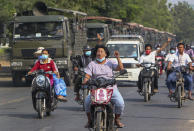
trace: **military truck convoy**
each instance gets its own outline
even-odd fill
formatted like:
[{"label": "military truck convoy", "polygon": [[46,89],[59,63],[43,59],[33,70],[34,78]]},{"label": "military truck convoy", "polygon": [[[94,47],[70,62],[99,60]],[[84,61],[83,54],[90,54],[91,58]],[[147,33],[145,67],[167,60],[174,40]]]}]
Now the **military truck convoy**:
[{"label": "military truck convoy", "polygon": [[74,55],[78,55],[82,53],[82,47],[87,44],[91,45],[93,47],[97,44],[105,44],[109,40],[110,36],[114,35],[123,34],[130,34],[141,35],[144,39],[145,43],[150,43],[153,45],[157,44],[162,43],[167,40],[168,37],[171,37],[174,41],[170,44],[173,45],[175,41],[175,35],[166,32],[162,32],[155,29],[144,27],[142,25],[135,23],[129,23],[123,22],[119,19],[110,18],[106,17],[87,17],[87,13],[71,10],[48,7],[42,2],[37,2],[34,6],[33,10],[27,12],[21,13],[14,18],[13,23],[13,37],[11,41],[10,45],[12,49],[11,58],[11,68],[13,83],[16,86],[20,86],[23,81],[29,83],[32,81],[25,78],[26,73],[31,69],[35,62],[37,58],[33,54],[38,47],[44,47],[48,49],[51,57],[56,63],[60,73],[61,77],[63,77],[67,85],[70,85],[71,82],[70,75],[72,71],[70,59],[70,56]]}]

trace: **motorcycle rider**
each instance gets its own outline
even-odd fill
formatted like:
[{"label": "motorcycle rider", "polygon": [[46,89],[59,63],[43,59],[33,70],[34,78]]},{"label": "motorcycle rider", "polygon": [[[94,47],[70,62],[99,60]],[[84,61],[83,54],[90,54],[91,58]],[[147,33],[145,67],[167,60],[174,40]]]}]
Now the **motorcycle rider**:
[{"label": "motorcycle rider", "polygon": [[194,61],[194,52],[190,45],[187,44],[186,46],[185,53],[189,55],[192,61],[193,59]]},{"label": "motorcycle rider", "polygon": [[[160,75],[164,72],[165,62],[164,63],[165,59],[164,57],[165,53],[166,52],[162,51],[158,53],[156,57],[156,59],[158,64],[158,66],[160,70],[158,71],[161,71],[157,73],[160,73]],[[162,47],[161,46],[159,43],[156,48],[156,50],[158,50]],[[159,61],[157,59],[158,57],[159,59]],[[159,62],[160,60],[161,61],[161,65],[160,62]]]},{"label": "motorcycle rider", "polygon": [[[96,45],[93,52],[96,59],[89,63],[89,64],[85,70],[86,75],[82,84],[86,84],[89,79],[92,78],[103,77],[107,79],[111,79],[113,75],[113,70],[118,71],[122,70],[123,69],[123,65],[120,59],[120,56],[118,51],[114,51],[116,52],[114,54],[117,59],[118,64],[108,59],[109,55],[109,52],[107,48],[103,45]],[[113,85],[112,87],[108,87],[108,89],[113,89],[113,94],[111,100],[111,101],[115,106],[115,124],[120,128],[124,127],[124,123],[123,125],[120,121],[120,117],[123,112],[124,108],[124,102],[123,98],[120,93],[117,87],[117,85]],[[87,114],[88,122],[85,127],[86,128],[90,127],[91,125],[91,118],[90,107],[91,99],[89,94],[86,98],[85,103],[85,110]]]},{"label": "motorcycle rider", "polygon": [[[49,57],[49,53],[47,49],[43,49],[42,52],[41,59],[36,62],[34,66],[28,73],[28,75],[29,75],[33,74],[31,73],[37,70],[43,69],[45,72],[50,71],[54,72],[57,76],[59,79],[60,77],[58,70],[57,72],[56,65],[55,66],[54,61],[50,58]],[[51,87],[53,86],[53,76],[48,74],[45,75],[50,79]],[[66,97],[64,97],[60,95],[57,96],[58,99],[63,101],[67,101]]]},{"label": "motorcycle rider", "polygon": [[[176,52],[176,48],[172,47],[170,49],[170,53],[168,53],[165,59],[166,65],[166,69],[168,64],[168,63],[170,59],[171,58],[176,56],[174,55]],[[167,77],[165,78],[167,79],[169,74],[171,73],[171,70],[167,70],[166,73]]]},{"label": "motorcycle rider", "polygon": [[[88,64],[92,61],[91,54],[91,49],[89,45],[85,45],[82,50],[83,50],[83,55],[80,57],[79,58],[77,61],[78,61],[79,67],[76,66],[78,65],[74,65],[74,71],[78,71],[78,68],[86,68]],[[82,81],[82,75],[81,77],[78,73],[76,76],[75,74],[75,80],[74,78],[75,84],[74,91],[76,96],[75,99],[77,101],[81,100],[80,99],[80,96],[79,91],[81,87]]]},{"label": "motorcycle rider", "polygon": [[[172,66],[175,68],[177,68],[181,66],[185,66],[189,65],[190,70],[194,69],[192,67],[192,62],[188,54],[184,53],[184,47],[185,47],[184,43],[178,43],[177,48],[178,48],[178,52],[175,55],[175,57],[171,57],[169,60],[169,61],[168,65],[167,70],[171,70]],[[183,75],[184,79],[184,84],[186,88],[184,88],[188,90],[188,99],[193,100],[192,95],[191,88],[192,90],[192,76],[189,74],[184,73]],[[176,78],[176,72],[171,72],[173,73],[170,73],[167,79],[167,86],[169,90],[169,96],[171,96],[173,92],[172,89],[174,89],[176,85],[175,86]]]},{"label": "motorcycle rider", "polygon": [[[154,51],[152,51],[152,45],[150,44],[146,44],[145,47],[145,53],[140,57],[139,64],[137,64],[137,66],[140,66],[140,64],[145,63],[151,63],[155,64],[155,58],[157,54],[158,53],[164,49],[171,41],[171,38],[168,38],[168,41],[162,45],[162,47]],[[158,91],[158,73],[156,69],[154,72],[154,80],[153,84],[154,88],[153,92],[157,93]],[[138,78],[138,92],[141,92],[142,90],[141,71]]]},{"label": "motorcycle rider", "polygon": [[[42,50],[46,49],[43,47],[38,47],[36,51],[34,52],[34,56],[38,58],[35,62],[35,63],[39,61],[38,60],[42,59]],[[57,72],[58,72],[58,69],[56,63],[54,62],[55,67]]]}]

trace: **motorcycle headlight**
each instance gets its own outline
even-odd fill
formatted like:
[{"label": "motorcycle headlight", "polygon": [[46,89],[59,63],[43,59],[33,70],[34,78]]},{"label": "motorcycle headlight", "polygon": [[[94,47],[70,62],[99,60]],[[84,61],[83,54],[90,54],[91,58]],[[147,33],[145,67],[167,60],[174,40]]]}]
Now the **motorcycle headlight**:
[{"label": "motorcycle headlight", "polygon": [[45,76],[41,75],[39,75],[38,77],[37,75],[36,81],[37,85],[41,87],[44,86],[45,82]]},{"label": "motorcycle headlight", "polygon": [[180,73],[178,72],[176,72],[176,79],[179,79],[180,77]]},{"label": "motorcycle headlight", "polygon": [[148,68],[152,65],[150,64],[145,64],[145,67]]}]

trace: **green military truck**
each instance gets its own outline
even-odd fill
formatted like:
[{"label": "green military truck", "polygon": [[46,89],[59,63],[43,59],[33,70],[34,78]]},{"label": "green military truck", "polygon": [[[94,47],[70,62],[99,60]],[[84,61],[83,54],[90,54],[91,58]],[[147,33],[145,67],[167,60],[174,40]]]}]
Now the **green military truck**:
[{"label": "green military truck", "polygon": [[97,44],[106,44],[107,40],[108,42],[109,36],[109,32],[108,25],[103,23],[88,23],[86,24],[87,30],[87,44],[91,46],[92,47],[93,47]]},{"label": "green military truck", "polygon": [[109,18],[110,17],[96,16],[88,16],[87,18],[86,16],[87,22],[87,26],[86,24],[87,30],[87,41],[89,45],[94,46],[97,44],[106,44],[108,40],[109,40],[111,35],[115,35],[124,34],[123,26],[122,21],[121,19]]},{"label": "green military truck", "polygon": [[[29,16],[16,16],[13,22],[13,37],[11,45],[12,50],[11,57],[11,68],[13,83],[16,86],[20,86],[23,81],[30,83],[31,81],[24,77],[31,68],[32,68],[35,63],[37,59],[34,54],[38,47],[44,47],[48,49],[50,54],[50,57],[53,58],[56,63],[60,73],[61,77],[63,77],[67,85],[70,85],[70,78],[69,78],[71,71],[72,67],[71,69],[70,55],[77,55],[82,53],[80,49],[87,43],[86,34],[85,22],[79,18],[84,17],[87,15],[85,13],[81,12],[63,9],[59,9],[47,7],[44,3],[40,2],[35,4],[36,6],[36,11],[35,15]],[[70,12],[74,16],[70,18],[61,14],[65,14]],[[48,13],[49,11],[53,12],[54,11],[59,13],[59,15],[49,15]],[[46,11],[42,11],[43,8]]]}]

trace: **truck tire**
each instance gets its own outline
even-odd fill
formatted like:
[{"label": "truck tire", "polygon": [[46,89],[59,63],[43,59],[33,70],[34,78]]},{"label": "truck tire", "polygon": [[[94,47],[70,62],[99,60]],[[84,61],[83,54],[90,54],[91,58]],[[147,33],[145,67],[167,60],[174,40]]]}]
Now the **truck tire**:
[{"label": "truck tire", "polygon": [[22,84],[22,77],[19,72],[12,72],[12,81],[14,86],[17,87],[21,86]]}]

